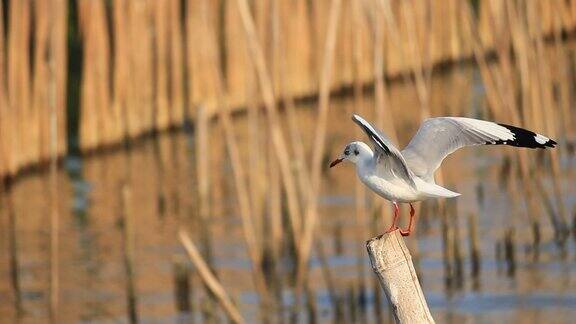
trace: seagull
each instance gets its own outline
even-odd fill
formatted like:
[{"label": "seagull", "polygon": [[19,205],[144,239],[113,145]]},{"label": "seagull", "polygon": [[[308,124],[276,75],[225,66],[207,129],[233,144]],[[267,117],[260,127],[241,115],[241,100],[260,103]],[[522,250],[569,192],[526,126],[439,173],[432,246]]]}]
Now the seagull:
[{"label": "seagull", "polygon": [[[358,178],[370,189],[393,204],[394,210],[393,223],[386,233],[399,229],[402,236],[409,236],[413,229],[413,220],[415,213],[412,203],[432,198],[452,198],[461,195],[434,183],[434,174],[445,157],[462,147],[480,145],[505,145],[537,149],[554,148],[557,142],[547,137],[522,128],[488,121],[462,117],[437,117],[424,120],[416,134],[402,151],[399,151],[385,135],[364,119],[355,113],[351,119],[359,125],[370,139],[375,149],[360,141],[355,141],[346,145],[341,155],[329,164],[331,168],[344,161],[355,163]],[[410,203],[410,218],[408,228],[404,230],[398,228],[397,223],[399,215],[398,203]]]}]

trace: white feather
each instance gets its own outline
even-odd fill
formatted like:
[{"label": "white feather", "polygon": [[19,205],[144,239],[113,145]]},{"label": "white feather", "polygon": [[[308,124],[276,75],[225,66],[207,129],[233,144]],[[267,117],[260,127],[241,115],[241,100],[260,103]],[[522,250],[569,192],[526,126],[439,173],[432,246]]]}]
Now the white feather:
[{"label": "white feather", "polygon": [[538,134],[536,134],[535,139],[536,142],[543,145],[544,144],[548,142],[549,140],[550,139],[542,135]]}]

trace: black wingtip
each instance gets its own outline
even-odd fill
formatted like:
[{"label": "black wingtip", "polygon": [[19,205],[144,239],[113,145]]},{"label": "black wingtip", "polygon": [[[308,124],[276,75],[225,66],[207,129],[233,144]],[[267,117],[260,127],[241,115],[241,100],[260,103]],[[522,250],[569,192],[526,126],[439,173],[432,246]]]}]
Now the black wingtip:
[{"label": "black wingtip", "polygon": [[514,136],[513,140],[491,142],[486,144],[509,145],[519,147],[523,147],[535,149],[538,148],[544,149],[547,147],[554,148],[557,144],[557,142],[544,136],[528,130],[521,128],[505,124],[499,124],[512,132]]}]

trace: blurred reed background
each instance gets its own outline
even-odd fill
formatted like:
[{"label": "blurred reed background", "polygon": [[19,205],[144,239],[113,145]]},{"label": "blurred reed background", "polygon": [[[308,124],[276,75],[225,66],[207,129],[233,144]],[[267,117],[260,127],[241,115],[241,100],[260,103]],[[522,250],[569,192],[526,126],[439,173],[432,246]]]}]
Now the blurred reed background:
[{"label": "blurred reed background", "polygon": [[574,168],[576,1],[487,1],[291,0],[34,1],[0,0],[0,233],[0,275],[0,317],[12,321],[50,317],[54,320],[198,321],[219,322],[227,316],[235,321],[293,322],[297,321],[378,322],[392,321],[378,285],[367,264],[363,241],[385,229],[392,215],[388,204],[365,192],[348,166],[327,174],[326,164],[351,138],[363,138],[348,118],[353,111],[371,118],[400,146],[406,144],[424,117],[444,115],[471,116],[525,127],[558,139],[558,149],[542,151],[516,150],[505,147],[472,149],[447,159],[438,180],[464,195],[457,200],[423,203],[419,208],[418,234],[408,239],[433,314],[438,322],[517,320],[528,322],[576,315],[575,252],[576,228]]}]

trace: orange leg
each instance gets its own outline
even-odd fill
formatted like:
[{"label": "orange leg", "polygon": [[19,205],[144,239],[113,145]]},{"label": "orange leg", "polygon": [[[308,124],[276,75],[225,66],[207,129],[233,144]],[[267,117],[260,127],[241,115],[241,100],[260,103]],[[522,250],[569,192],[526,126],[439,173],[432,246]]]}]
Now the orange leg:
[{"label": "orange leg", "polygon": [[389,229],[384,233],[389,233],[397,229],[398,229],[397,223],[399,216],[399,208],[397,203],[395,202],[393,202],[394,208],[394,213],[393,222]]},{"label": "orange leg", "polygon": [[403,236],[409,236],[411,233],[413,229],[413,224],[414,224],[413,220],[415,215],[415,210],[410,202],[410,216],[408,228],[407,230],[400,230],[400,234]]}]

